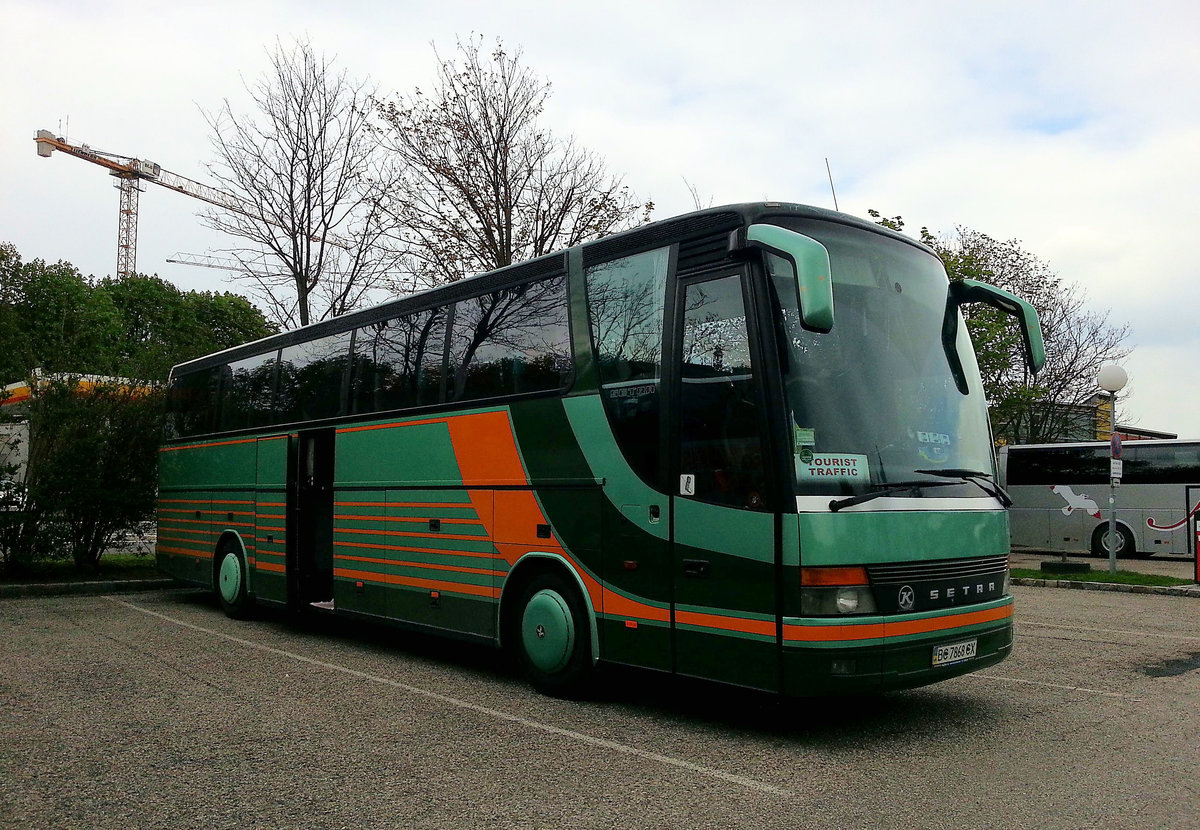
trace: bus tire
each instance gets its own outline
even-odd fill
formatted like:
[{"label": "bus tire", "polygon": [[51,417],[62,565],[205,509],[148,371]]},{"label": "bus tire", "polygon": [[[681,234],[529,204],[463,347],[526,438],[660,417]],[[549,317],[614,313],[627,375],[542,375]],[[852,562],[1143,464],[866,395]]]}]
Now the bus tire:
[{"label": "bus tire", "polygon": [[588,618],[578,589],[562,575],[553,571],[542,571],[522,587],[509,627],[510,642],[525,676],[540,692],[557,697],[576,697],[581,694],[592,673],[590,630]]},{"label": "bus tire", "polygon": [[[1132,533],[1126,526],[1118,524],[1116,528],[1118,535],[1116,553],[1117,558],[1135,558],[1139,556]],[[1091,547],[1093,555],[1107,558],[1108,552],[1107,540],[1109,524],[1105,522],[1096,526],[1092,534]]]},{"label": "bus tire", "polygon": [[251,615],[252,602],[247,590],[247,575],[245,562],[238,545],[228,541],[224,541],[218,546],[215,565],[214,584],[219,602],[225,614],[234,619],[246,619]]}]

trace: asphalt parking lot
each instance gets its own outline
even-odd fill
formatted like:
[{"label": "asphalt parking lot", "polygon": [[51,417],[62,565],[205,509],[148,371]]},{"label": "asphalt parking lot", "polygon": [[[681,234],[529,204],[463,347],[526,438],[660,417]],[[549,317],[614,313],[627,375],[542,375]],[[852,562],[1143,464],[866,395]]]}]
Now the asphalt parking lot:
[{"label": "asphalt parking lot", "polygon": [[226,619],[206,594],[180,590],[127,596],[34,598],[0,601],[0,827],[124,827],[1195,827],[1200,826],[1200,779],[1196,774],[1200,711],[1200,601],[1186,598],[1017,587],[1017,647],[1013,658],[992,669],[921,690],[851,700],[783,700],[634,672],[610,673],[584,703],[537,696],[492,651],[339,620],[298,621],[272,613],[246,623]]}]

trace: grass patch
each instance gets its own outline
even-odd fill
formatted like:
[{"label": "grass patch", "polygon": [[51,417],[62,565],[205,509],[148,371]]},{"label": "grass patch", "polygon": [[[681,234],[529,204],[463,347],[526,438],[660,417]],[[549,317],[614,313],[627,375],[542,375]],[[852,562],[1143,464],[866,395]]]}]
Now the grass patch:
[{"label": "grass patch", "polygon": [[1142,573],[1122,570],[1112,573],[1107,570],[1094,570],[1082,573],[1055,574],[1033,569],[1012,568],[1011,575],[1015,578],[1042,579],[1072,581],[1101,582],[1134,585],[1157,586],[1175,586],[1196,584],[1191,580],[1162,575]]},{"label": "grass patch", "polygon": [[0,577],[0,584],[57,583],[64,582],[83,582],[103,580],[162,578],[163,574],[156,569],[154,556],[147,554],[105,553],[96,569],[77,570],[72,560],[34,562],[23,567],[20,574]]}]

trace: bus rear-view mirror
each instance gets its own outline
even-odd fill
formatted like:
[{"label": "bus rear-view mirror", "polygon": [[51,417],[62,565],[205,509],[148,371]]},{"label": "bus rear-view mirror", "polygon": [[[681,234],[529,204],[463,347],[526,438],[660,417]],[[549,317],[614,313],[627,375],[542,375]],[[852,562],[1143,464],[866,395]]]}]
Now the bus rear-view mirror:
[{"label": "bus rear-view mirror", "polygon": [[963,279],[950,282],[942,335],[943,343],[960,392],[967,394],[965,378],[957,351],[957,342],[959,310],[962,305],[970,303],[983,303],[1017,319],[1022,337],[1024,357],[1027,366],[1035,374],[1041,370],[1047,360],[1038,313],[1030,303],[1005,290],[975,280]]},{"label": "bus rear-view mirror", "polygon": [[766,224],[752,224],[746,230],[746,242],[749,247],[757,248],[774,255],[790,265],[794,273],[798,304],[802,324],[805,329],[820,333],[827,333],[832,329],[834,320],[833,293],[830,260],[827,249],[820,242],[796,232],[778,226]]}]

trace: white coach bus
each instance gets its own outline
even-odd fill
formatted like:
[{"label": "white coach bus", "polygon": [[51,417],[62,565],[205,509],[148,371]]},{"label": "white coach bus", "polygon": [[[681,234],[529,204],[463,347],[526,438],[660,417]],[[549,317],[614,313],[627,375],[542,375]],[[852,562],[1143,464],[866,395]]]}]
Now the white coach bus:
[{"label": "white coach bus", "polygon": [[[1106,442],[1003,446],[999,452],[1000,477],[1013,501],[1010,515],[1012,548],[1108,555],[1108,519],[1110,443]],[[1192,521],[1200,507],[1200,441],[1166,440],[1126,441],[1122,450],[1123,473],[1116,500],[1117,556],[1142,558],[1160,554],[1192,556],[1195,537]]]}]

